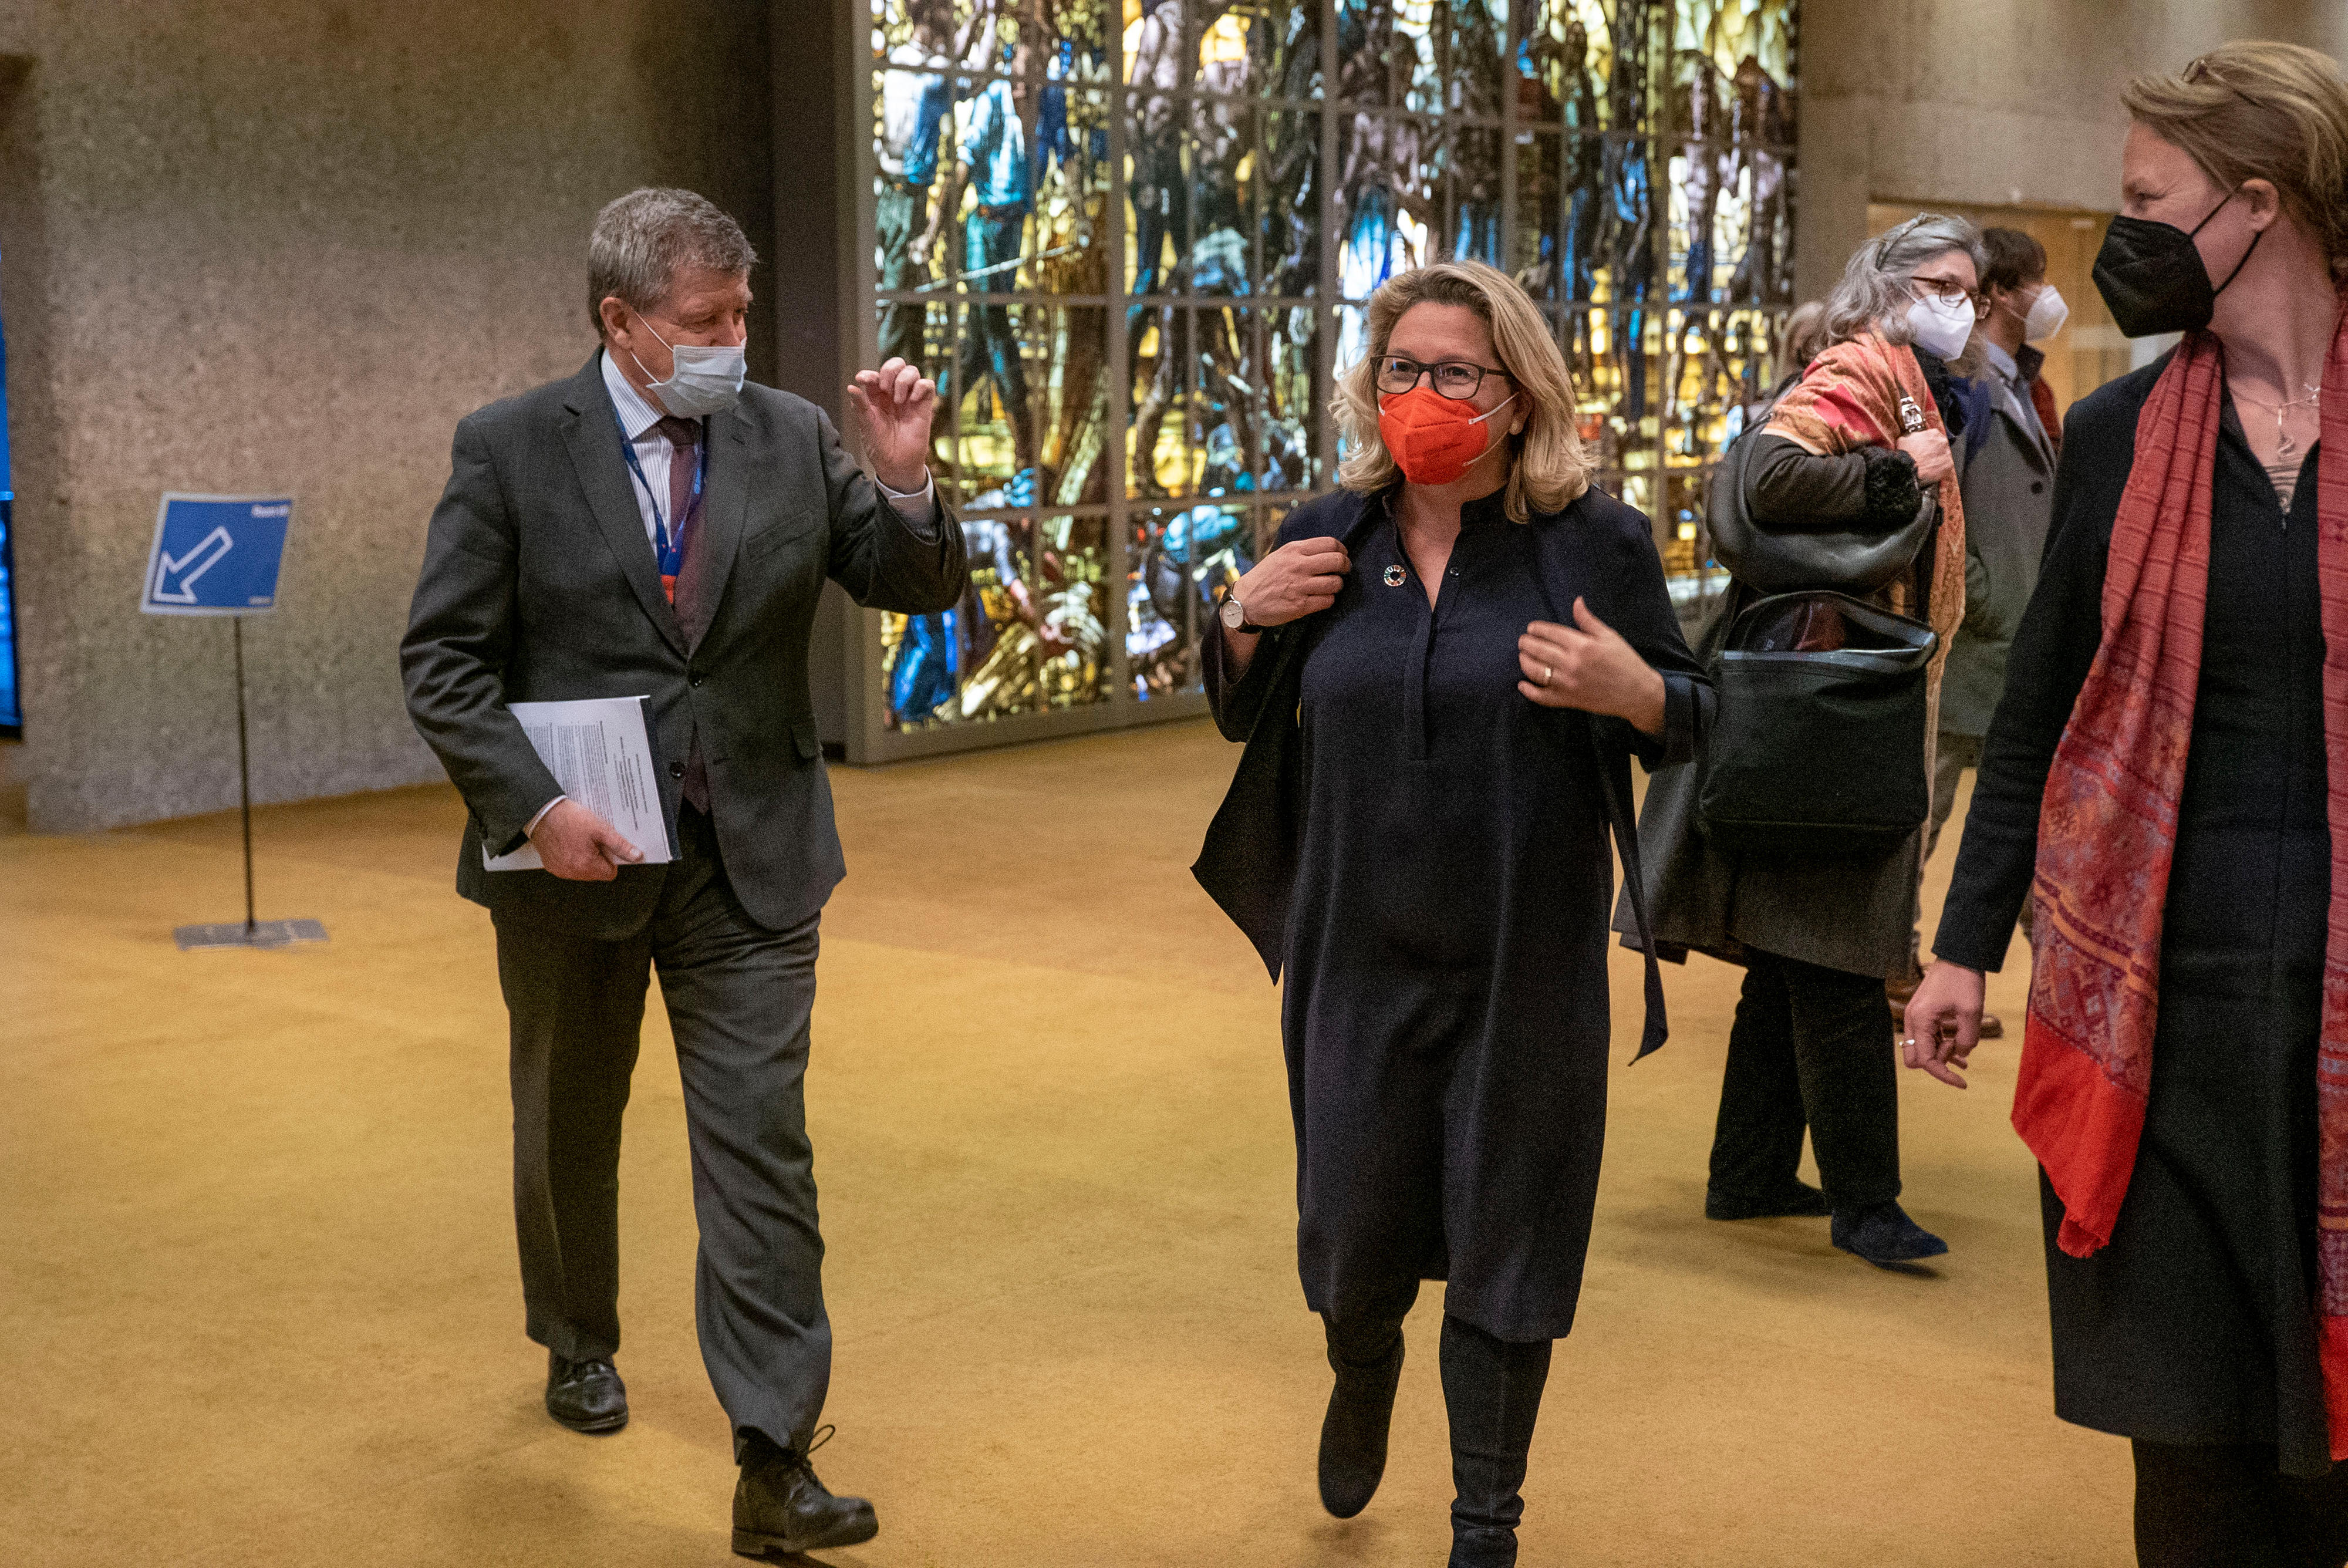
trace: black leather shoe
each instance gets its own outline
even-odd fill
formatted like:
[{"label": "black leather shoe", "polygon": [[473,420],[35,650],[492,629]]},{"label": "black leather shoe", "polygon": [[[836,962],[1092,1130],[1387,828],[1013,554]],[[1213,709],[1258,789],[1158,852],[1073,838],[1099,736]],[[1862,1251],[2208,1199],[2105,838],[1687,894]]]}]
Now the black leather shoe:
[{"label": "black leather shoe", "polygon": [[1853,1212],[1835,1212],[1832,1221],[1831,1235],[1832,1244],[1881,1268],[1895,1269],[1948,1253],[1945,1242],[1915,1223],[1894,1201]]},{"label": "black leather shoe", "polygon": [[1344,1364],[1332,1352],[1330,1364],[1337,1376],[1324,1418],[1318,1455],[1318,1487],[1325,1510],[1335,1518],[1349,1519],[1362,1512],[1380,1485],[1388,1453],[1391,1417],[1405,1355],[1403,1337],[1398,1333],[1392,1352],[1384,1361],[1367,1367]]},{"label": "black leather shoe", "polygon": [[581,1433],[602,1434],[615,1431],[625,1426],[629,1418],[624,1385],[609,1357],[571,1361],[551,1351],[545,1404],[548,1413],[560,1424]]},{"label": "black leather shoe", "polygon": [[834,1496],[822,1485],[810,1466],[809,1456],[833,1435],[833,1427],[820,1428],[806,1452],[784,1449],[755,1434],[744,1460],[734,1501],[732,1550],[738,1554],[755,1557],[778,1556],[860,1544],[876,1537],[879,1529],[873,1506],[863,1498]]},{"label": "black leather shoe", "polygon": [[1826,1193],[1796,1179],[1780,1191],[1762,1195],[1725,1193],[1707,1189],[1704,1210],[1706,1219],[1720,1221],[1737,1221],[1770,1217],[1825,1217],[1832,1212]]}]

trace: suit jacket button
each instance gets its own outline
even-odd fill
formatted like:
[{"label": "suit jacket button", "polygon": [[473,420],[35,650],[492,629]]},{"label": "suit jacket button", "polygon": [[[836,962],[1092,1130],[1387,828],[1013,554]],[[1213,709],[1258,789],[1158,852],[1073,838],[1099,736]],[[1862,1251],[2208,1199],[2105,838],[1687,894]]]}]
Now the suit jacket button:
[{"label": "suit jacket button", "polygon": [[668,770],[673,778],[682,779],[686,771],[686,765],[681,761],[670,763]]},{"label": "suit jacket button", "polygon": [[700,687],[704,683],[704,676],[697,674],[689,676],[689,686],[695,688]]}]

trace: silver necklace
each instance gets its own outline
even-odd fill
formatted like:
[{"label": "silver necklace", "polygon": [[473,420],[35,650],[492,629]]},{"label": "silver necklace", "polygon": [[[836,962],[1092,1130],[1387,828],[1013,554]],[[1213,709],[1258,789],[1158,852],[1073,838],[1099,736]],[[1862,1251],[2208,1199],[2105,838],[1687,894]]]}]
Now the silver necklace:
[{"label": "silver necklace", "polygon": [[2297,448],[2284,429],[2285,409],[2317,404],[2322,387],[2320,382],[2305,384],[2307,395],[2300,398],[2281,402],[2273,402],[2249,397],[2237,391],[2235,397],[2256,407],[2273,409],[2276,418],[2278,444],[2277,452],[2278,459],[2289,459],[2297,454]]}]

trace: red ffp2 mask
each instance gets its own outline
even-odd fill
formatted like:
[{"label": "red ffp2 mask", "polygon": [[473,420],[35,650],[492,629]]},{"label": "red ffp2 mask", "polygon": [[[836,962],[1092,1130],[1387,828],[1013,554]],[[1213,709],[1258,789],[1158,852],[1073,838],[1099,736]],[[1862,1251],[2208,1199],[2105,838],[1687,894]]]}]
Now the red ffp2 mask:
[{"label": "red ffp2 mask", "polygon": [[1385,399],[1379,408],[1378,427],[1381,438],[1409,482],[1439,486],[1455,481],[1490,449],[1492,435],[1481,427],[1514,400],[1514,395],[1484,415],[1472,415],[1465,401],[1443,397],[1428,386]]}]

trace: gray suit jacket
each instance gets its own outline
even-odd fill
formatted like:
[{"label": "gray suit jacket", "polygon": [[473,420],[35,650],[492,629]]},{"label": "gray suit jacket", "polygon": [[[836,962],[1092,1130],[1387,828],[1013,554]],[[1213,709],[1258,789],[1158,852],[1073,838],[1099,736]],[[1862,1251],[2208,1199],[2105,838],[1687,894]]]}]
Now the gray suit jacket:
[{"label": "gray suit jacket", "polygon": [[1943,734],[1984,737],[2004,687],[2009,650],[2036,583],[2052,514],[2054,453],[2001,407],[1993,411],[1984,441],[1965,461],[1960,481],[1967,530],[1967,594],[1965,616],[1951,645],[1941,686],[1939,727]]},{"label": "gray suit jacket", "polygon": [[480,409],[458,425],[449,483],[433,516],[401,659],[408,711],[470,809],[458,859],[458,890],[499,918],[608,940],[633,934],[652,914],[666,870],[628,866],[610,883],[566,882],[543,872],[485,872],[481,853],[517,847],[530,819],[561,791],[507,707],[513,701],[644,696],[673,843],[683,767],[699,734],[723,861],[743,909],[762,926],[783,929],[817,913],[844,872],[808,684],[810,630],[827,575],[861,604],[915,614],[950,609],[968,586],[962,529],[942,504],[935,539],[909,524],[850,459],[826,415],[798,397],[751,384],[736,408],[710,418],[701,545],[716,607],[705,635],[694,649],[664,597],[596,356],[578,375]]}]

